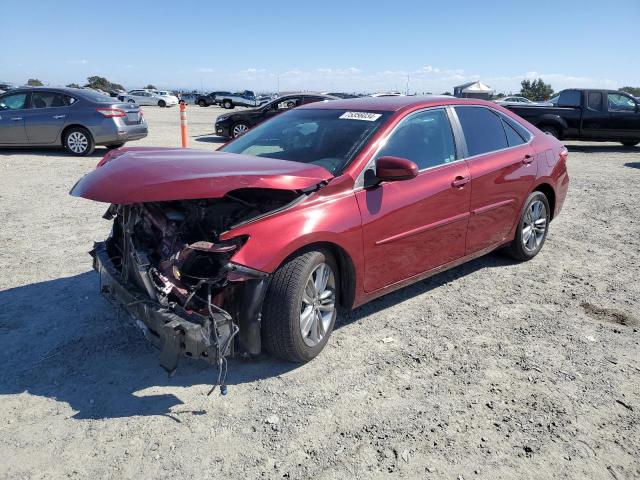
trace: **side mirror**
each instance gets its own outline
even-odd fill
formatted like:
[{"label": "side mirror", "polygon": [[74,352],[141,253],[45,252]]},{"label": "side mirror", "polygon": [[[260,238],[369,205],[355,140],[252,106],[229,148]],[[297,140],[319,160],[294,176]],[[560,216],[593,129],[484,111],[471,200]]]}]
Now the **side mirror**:
[{"label": "side mirror", "polygon": [[376,159],[376,177],[381,181],[399,181],[412,179],[418,175],[418,166],[413,162],[404,158],[389,156],[384,156]]}]

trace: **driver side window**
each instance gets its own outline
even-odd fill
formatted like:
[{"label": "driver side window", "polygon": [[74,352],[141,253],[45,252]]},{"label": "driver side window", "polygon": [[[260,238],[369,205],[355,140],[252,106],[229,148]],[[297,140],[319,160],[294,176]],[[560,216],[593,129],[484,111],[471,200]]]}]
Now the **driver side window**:
[{"label": "driver side window", "polygon": [[26,105],[27,93],[18,93],[14,94],[10,94],[0,98],[0,110],[18,110],[25,109]]},{"label": "driver side window", "polygon": [[636,103],[630,98],[624,95],[610,93],[607,95],[608,99],[609,111],[629,111],[634,112],[636,109]]},{"label": "driver side window", "polygon": [[401,157],[412,161],[422,170],[449,163],[456,160],[455,143],[448,115],[443,108],[429,110],[414,114],[405,119],[398,125],[379,152],[377,157],[388,156]]}]

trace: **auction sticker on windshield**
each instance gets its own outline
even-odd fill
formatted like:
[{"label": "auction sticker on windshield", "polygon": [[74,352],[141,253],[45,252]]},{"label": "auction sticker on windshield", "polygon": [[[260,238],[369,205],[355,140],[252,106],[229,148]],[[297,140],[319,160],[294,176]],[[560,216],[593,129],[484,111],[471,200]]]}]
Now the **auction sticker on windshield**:
[{"label": "auction sticker on windshield", "polygon": [[369,112],[357,112],[349,111],[342,114],[339,118],[342,119],[347,119],[367,121],[375,121],[383,115]]}]

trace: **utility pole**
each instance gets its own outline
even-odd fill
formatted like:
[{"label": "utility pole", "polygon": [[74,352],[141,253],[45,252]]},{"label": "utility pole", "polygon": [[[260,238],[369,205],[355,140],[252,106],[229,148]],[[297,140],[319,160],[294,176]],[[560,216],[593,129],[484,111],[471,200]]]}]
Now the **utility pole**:
[{"label": "utility pole", "polygon": [[410,76],[411,75],[407,74],[406,90],[406,94],[408,97],[409,93],[409,88]]},{"label": "utility pole", "polygon": [[280,76],[278,74],[277,76],[277,95],[279,95],[280,88],[279,84],[280,80]]}]

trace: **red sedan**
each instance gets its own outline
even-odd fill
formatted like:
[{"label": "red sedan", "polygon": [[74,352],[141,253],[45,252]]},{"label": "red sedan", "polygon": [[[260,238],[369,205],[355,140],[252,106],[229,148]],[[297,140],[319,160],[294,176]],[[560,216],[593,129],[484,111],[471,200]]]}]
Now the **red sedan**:
[{"label": "red sedan", "polygon": [[567,151],[560,142],[495,103],[446,97],[382,97],[321,102],[297,108],[260,125],[215,152],[154,148],[124,148],[109,152],[96,169],[78,182],[71,194],[111,204],[104,218],[113,219],[113,232],[107,240],[94,245],[94,266],[100,274],[102,293],[126,309],[162,351],[161,365],[173,372],[181,354],[208,360],[221,367],[227,355],[237,352],[256,354],[264,349],[287,360],[302,362],[312,359],[325,347],[334,326],[339,306],[350,309],[397,289],[501,247],[518,260],[528,260],[540,253],[552,220],[561,210],[568,188]]}]

